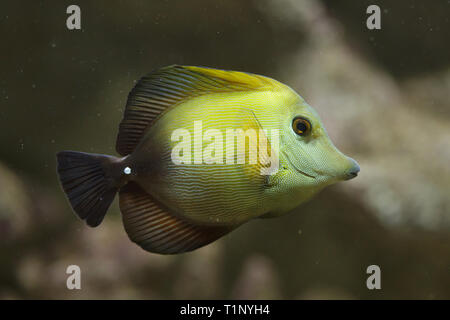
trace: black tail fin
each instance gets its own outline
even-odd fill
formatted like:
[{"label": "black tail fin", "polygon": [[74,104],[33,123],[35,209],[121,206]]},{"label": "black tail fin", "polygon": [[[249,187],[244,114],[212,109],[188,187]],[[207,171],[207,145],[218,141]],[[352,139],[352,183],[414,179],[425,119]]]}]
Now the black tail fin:
[{"label": "black tail fin", "polygon": [[57,160],[58,164],[57,169],[62,186],[68,198],[73,209],[80,218],[86,221],[89,226],[94,227],[98,226],[102,221],[118,190],[118,187],[110,173],[112,166],[118,159],[110,156],[70,151],[62,151],[57,154]]}]

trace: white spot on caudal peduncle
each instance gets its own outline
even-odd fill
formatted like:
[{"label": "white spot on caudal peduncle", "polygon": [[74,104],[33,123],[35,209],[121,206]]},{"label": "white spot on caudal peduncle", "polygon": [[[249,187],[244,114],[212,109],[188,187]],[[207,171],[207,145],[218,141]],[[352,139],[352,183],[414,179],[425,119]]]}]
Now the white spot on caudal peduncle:
[{"label": "white spot on caudal peduncle", "polygon": [[128,167],[125,167],[123,171],[124,173],[124,174],[128,175],[131,174],[131,168],[127,166]]}]

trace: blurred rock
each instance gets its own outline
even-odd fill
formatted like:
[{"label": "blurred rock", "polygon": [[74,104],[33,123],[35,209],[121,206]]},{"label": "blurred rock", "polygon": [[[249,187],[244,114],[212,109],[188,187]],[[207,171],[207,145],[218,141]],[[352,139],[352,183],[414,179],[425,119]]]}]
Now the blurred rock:
[{"label": "blurred rock", "polygon": [[354,297],[346,292],[339,288],[321,287],[316,287],[307,290],[302,294],[297,297],[297,299],[304,300],[347,300],[354,299]]},{"label": "blurred rock", "polygon": [[245,261],[240,274],[235,284],[231,295],[232,299],[278,299],[282,298],[276,274],[273,265],[268,258],[261,255],[252,255],[245,260]]},{"label": "blurred rock", "polygon": [[2,164],[0,162],[0,241],[4,244],[16,240],[18,240],[28,232],[30,232],[30,225],[32,217],[30,214],[30,201],[27,190],[23,184],[19,177]]},{"label": "blurred rock", "polygon": [[219,241],[191,253],[183,254],[178,272],[176,272],[175,281],[173,289],[173,297],[177,299],[184,299],[188,297],[191,299],[218,299],[220,296],[221,278],[223,277],[221,268],[223,256],[222,249],[222,245]]},{"label": "blurred rock", "polygon": [[[444,117],[447,121],[450,116],[450,109],[449,105],[450,97],[450,68],[447,68],[435,73],[424,75],[420,77],[413,77],[402,83],[402,90],[404,95],[411,103],[411,107],[418,107],[419,111],[425,107],[425,111],[434,114],[438,117]],[[446,150],[442,150],[443,152],[450,151]]]},{"label": "blurred rock", "polygon": [[24,256],[18,267],[17,274],[19,278],[25,289],[30,291],[35,290],[39,288],[43,289],[46,285],[47,279],[45,270],[44,261],[39,257],[35,255]]}]

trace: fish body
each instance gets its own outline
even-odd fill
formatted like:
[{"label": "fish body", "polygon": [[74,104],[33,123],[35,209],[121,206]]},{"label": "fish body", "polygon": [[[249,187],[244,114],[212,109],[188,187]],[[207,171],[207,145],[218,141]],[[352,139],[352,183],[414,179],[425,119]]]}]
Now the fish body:
[{"label": "fish body", "polygon": [[115,195],[119,191],[120,205],[124,225],[130,239],[148,251],[166,254],[186,252],[205,245],[228,233],[240,225],[254,218],[279,216],[301,204],[327,185],[356,176],[359,170],[357,163],[337,150],[329,138],[319,116],[300,96],[287,86],[270,78],[241,72],[182,66],[170,66],[155,71],[140,80],[129,96],[123,120],[120,125],[116,148],[122,158],[65,151],[58,154],[58,170],[62,185],[76,213],[91,226],[99,225]]}]

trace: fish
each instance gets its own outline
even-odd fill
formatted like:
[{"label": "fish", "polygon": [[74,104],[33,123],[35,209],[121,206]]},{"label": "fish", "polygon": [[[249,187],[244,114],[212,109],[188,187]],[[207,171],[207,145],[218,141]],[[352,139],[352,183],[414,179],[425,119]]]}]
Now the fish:
[{"label": "fish", "polygon": [[288,86],[269,77],[243,72],[193,66],[172,65],[154,70],[140,79],[128,95],[123,117],[120,123],[116,144],[117,156],[70,151],[57,152],[57,171],[61,185],[74,212],[92,228],[100,225],[117,193],[124,227],[129,239],[148,252],[162,254],[180,254],[200,248],[213,242],[253,219],[279,217],[310,199],[326,186],[356,177],[360,169],[358,163],[338,150],[331,141],[317,112],[298,94]]}]

